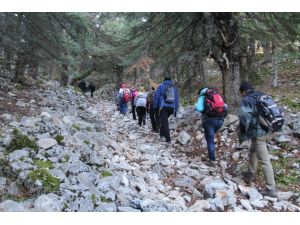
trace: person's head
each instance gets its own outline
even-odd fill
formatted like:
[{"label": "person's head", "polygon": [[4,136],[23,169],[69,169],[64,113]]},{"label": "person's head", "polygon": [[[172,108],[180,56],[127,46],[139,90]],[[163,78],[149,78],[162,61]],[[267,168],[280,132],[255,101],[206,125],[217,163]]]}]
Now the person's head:
[{"label": "person's head", "polygon": [[253,86],[249,83],[249,82],[245,81],[241,83],[239,90],[242,96],[244,96],[248,93],[254,90]]},{"label": "person's head", "polygon": [[173,80],[169,77],[165,77],[164,80],[164,81],[171,80]]},{"label": "person's head", "polygon": [[123,82],[120,86],[120,88],[125,88],[126,86]]},{"label": "person's head", "polygon": [[151,90],[154,91],[155,91],[156,88],[153,86],[151,86]]},{"label": "person's head", "polygon": [[143,86],[142,85],[139,89],[140,92],[144,92],[145,91],[145,87]]}]

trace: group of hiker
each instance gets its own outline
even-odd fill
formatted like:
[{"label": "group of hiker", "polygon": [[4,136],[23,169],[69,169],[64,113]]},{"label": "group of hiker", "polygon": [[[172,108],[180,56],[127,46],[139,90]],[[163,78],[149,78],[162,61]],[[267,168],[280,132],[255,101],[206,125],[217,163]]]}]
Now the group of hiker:
[{"label": "group of hiker", "polygon": [[120,88],[116,94],[116,101],[117,107],[121,114],[126,114],[128,110],[128,103],[131,102],[131,109],[132,115],[134,120],[136,120],[136,114],[138,118],[138,125],[141,126],[146,124],[146,113],[149,113],[153,132],[159,133],[160,137],[168,143],[172,142],[171,141],[168,118],[173,114],[175,118],[178,110],[179,98],[178,91],[171,78],[166,77],[162,83],[156,87],[152,85],[148,93],[143,85],[137,89],[134,87],[129,88],[125,84],[121,84]]},{"label": "group of hiker", "polygon": [[[248,184],[255,179],[255,174],[257,170],[258,161],[261,165],[266,183],[266,189],[262,191],[262,194],[272,197],[277,197],[277,191],[275,182],[273,169],[267,147],[267,141],[270,140],[274,132],[279,131],[282,127],[284,121],[282,113],[273,100],[272,97],[261,92],[256,91],[250,83],[245,81],[241,83],[239,90],[242,98],[238,114],[239,120],[240,121],[238,135],[241,146],[246,140],[251,142],[249,155],[248,170],[242,173],[244,179]],[[215,150],[214,137],[216,133],[223,125],[228,109],[221,96],[215,89],[206,87],[199,90],[199,97],[195,106],[195,110],[202,113],[203,125],[208,151],[209,161],[210,165],[215,166]]]},{"label": "group of hiker", "polygon": [[[283,123],[283,118],[281,113],[276,105],[269,97],[263,93],[256,91],[250,83],[246,82],[242,82],[239,89],[242,99],[238,115],[240,120],[239,137],[240,145],[245,141],[251,141],[248,170],[242,174],[245,181],[250,182],[254,180],[254,174],[256,173],[258,161],[261,164],[266,182],[266,189],[263,194],[273,197],[277,197],[277,193],[272,165],[269,156],[266,143],[272,133],[279,130]],[[136,120],[136,113],[138,118],[138,126],[146,125],[146,113],[149,113],[153,132],[159,133],[162,140],[165,139],[166,143],[171,143],[171,141],[168,118],[172,115],[177,116],[179,101],[179,96],[178,91],[171,78],[166,77],[162,83],[157,86],[151,86],[148,93],[143,85],[137,89],[134,87],[130,88],[122,83],[116,95],[116,101],[119,112],[125,115],[128,109],[127,103],[131,101],[131,107],[133,119]],[[199,96],[195,106],[195,111],[202,113],[202,124],[204,131],[208,151],[209,165],[216,166],[215,148],[215,135],[223,125],[225,117],[227,116],[228,108],[221,95],[216,88],[204,87],[197,92]],[[269,117],[274,120],[269,123],[261,123],[262,110],[272,110],[275,112],[267,112],[274,116],[266,115],[263,117]],[[260,101],[265,101],[261,107],[258,105]],[[273,105],[268,108],[268,104]],[[265,107],[265,109],[260,108]]]}]

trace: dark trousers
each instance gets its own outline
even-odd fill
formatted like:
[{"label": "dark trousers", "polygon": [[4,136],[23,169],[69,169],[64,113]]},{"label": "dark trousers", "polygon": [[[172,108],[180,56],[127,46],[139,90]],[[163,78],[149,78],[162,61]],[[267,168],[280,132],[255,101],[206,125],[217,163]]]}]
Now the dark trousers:
[{"label": "dark trousers", "polygon": [[134,103],[133,99],[131,103],[132,109],[133,120],[136,120],[136,108],[134,104]]},{"label": "dark trousers", "polygon": [[154,113],[155,123],[155,129],[156,127],[155,132],[159,133],[160,129],[160,118],[159,109],[154,109]]},{"label": "dark trousers", "polygon": [[152,131],[156,131],[156,122],[155,115],[155,111],[153,107],[153,104],[150,104],[149,114],[151,122],[152,127]]},{"label": "dark trousers", "polygon": [[165,107],[167,108],[162,108],[160,111],[160,125],[161,123],[160,130],[160,135],[161,137],[165,137],[167,142],[169,142],[171,141],[169,127],[169,122],[168,120],[169,116],[173,114],[174,109],[170,107]]},{"label": "dark trousers", "polygon": [[136,110],[138,118],[138,125],[140,125],[141,126],[143,122],[144,126],[146,123],[145,121],[146,117],[146,107],[140,106],[139,106],[135,108],[137,109]]},{"label": "dark trousers", "polygon": [[222,127],[224,120],[222,119],[215,119],[209,118],[203,122],[203,126],[205,135],[205,138],[207,143],[209,159],[211,160],[215,160],[215,149],[214,136],[217,131]]}]

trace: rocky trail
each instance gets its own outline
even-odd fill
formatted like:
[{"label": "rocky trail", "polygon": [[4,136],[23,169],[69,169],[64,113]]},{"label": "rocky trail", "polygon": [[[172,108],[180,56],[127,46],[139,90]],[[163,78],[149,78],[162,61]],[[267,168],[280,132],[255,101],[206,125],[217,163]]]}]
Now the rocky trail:
[{"label": "rocky trail", "polygon": [[[104,88],[97,91],[93,99],[79,93],[71,87],[61,87],[57,82],[46,81],[37,89],[28,91],[27,95],[17,93],[13,86],[5,85],[7,89],[1,100],[2,110],[5,109],[4,103],[32,113],[28,115],[22,115],[1,111],[0,144],[0,211],[28,211],[101,212],[146,212],[150,211],[165,212],[234,211],[287,211],[300,212],[299,175],[300,171],[299,128],[300,113],[289,116],[289,125],[268,144],[274,164],[282,160],[288,161],[286,167],[293,171],[295,179],[290,186],[279,188],[278,198],[272,198],[259,194],[264,181],[261,173],[250,186],[244,182],[240,174],[246,167],[248,152],[247,146],[239,146],[236,139],[237,119],[233,114],[227,117],[218,139],[217,166],[213,167],[207,165],[206,143],[201,128],[200,115],[194,112],[192,108],[180,108],[177,118],[170,118],[172,144],[168,144],[155,133],[151,132],[150,121],[143,127],[139,127],[129,112],[126,116],[120,115],[112,101],[105,100],[109,92]],[[288,173],[282,169],[274,172],[280,175]]]}]

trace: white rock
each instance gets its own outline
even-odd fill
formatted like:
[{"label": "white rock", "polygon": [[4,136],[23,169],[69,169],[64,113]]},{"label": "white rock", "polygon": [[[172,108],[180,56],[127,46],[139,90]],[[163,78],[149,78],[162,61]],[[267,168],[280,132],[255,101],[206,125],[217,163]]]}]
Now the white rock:
[{"label": "white rock", "polygon": [[47,149],[52,147],[56,145],[57,145],[57,141],[55,139],[49,138],[45,138],[47,139],[42,139],[37,142],[37,144],[40,148]]},{"label": "white rock", "polygon": [[187,132],[183,131],[179,134],[179,135],[177,139],[180,143],[184,145],[185,144],[191,139],[191,137]]},{"label": "white rock", "polygon": [[34,209],[35,211],[48,212],[60,212],[62,208],[59,198],[60,197],[52,193],[48,194],[39,196],[37,200],[34,203]]}]

